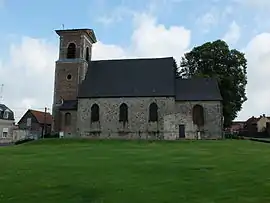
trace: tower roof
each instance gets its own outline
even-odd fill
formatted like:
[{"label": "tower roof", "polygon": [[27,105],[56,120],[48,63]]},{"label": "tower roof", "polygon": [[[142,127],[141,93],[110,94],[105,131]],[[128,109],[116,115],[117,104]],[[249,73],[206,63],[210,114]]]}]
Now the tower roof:
[{"label": "tower roof", "polygon": [[60,36],[64,35],[65,34],[77,34],[79,33],[83,34],[83,33],[85,34],[91,39],[92,43],[96,43],[97,41],[95,34],[93,29],[83,28],[81,29],[69,29],[55,30],[56,33]]}]

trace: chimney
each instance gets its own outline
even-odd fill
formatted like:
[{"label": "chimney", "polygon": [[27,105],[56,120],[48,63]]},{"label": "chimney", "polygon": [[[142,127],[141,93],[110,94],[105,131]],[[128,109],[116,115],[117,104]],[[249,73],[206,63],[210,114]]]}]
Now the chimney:
[{"label": "chimney", "polygon": [[265,114],[263,114],[264,119],[265,118]]}]

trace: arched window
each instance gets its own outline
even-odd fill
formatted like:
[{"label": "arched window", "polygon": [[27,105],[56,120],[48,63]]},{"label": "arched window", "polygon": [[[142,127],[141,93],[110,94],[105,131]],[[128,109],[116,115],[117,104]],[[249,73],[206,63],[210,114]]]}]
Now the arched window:
[{"label": "arched window", "polygon": [[149,107],[149,120],[150,122],[154,122],[158,121],[158,107],[156,103],[151,103]]},{"label": "arched window", "polygon": [[204,110],[202,106],[197,104],[197,106],[196,104],[193,108],[192,115],[193,119],[193,123],[199,126],[203,126],[204,124]]},{"label": "arched window", "polygon": [[89,61],[90,56],[89,55],[89,47],[86,48],[85,59],[87,61]]},{"label": "arched window", "polygon": [[69,113],[65,113],[65,117],[64,122],[65,120],[65,126],[70,126],[71,124],[71,114]]},{"label": "arched window", "polygon": [[77,57],[76,56],[76,45],[74,43],[70,43],[68,46],[67,53],[67,58],[70,59]]},{"label": "arched window", "polygon": [[91,122],[95,122],[99,121],[99,106],[97,104],[93,104],[91,108]]},{"label": "arched window", "polygon": [[127,104],[123,103],[120,105],[119,120],[121,122],[127,122],[128,120],[128,108]]}]

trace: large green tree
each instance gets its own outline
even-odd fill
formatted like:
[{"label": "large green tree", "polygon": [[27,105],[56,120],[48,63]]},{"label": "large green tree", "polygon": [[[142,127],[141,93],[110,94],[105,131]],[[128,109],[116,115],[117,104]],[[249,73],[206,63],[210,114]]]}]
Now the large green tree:
[{"label": "large green tree", "polygon": [[224,127],[229,126],[233,120],[237,117],[237,113],[241,110],[243,104],[247,99],[245,90],[247,82],[247,61],[243,53],[235,49],[230,50],[230,49],[226,42],[221,40],[217,40],[213,42],[208,42],[200,46],[195,47],[189,52],[185,54],[181,61],[180,66],[180,70],[179,74],[184,77],[190,78],[191,77],[213,77],[217,79],[223,100],[223,105]]}]

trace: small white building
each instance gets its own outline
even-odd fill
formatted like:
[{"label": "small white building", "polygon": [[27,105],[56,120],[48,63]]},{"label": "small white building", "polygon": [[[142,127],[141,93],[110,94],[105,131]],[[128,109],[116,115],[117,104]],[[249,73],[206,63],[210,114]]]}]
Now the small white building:
[{"label": "small white building", "polygon": [[13,130],[15,121],[14,116],[14,112],[5,105],[4,104],[0,104],[0,143],[7,143],[12,142],[13,138]]}]

